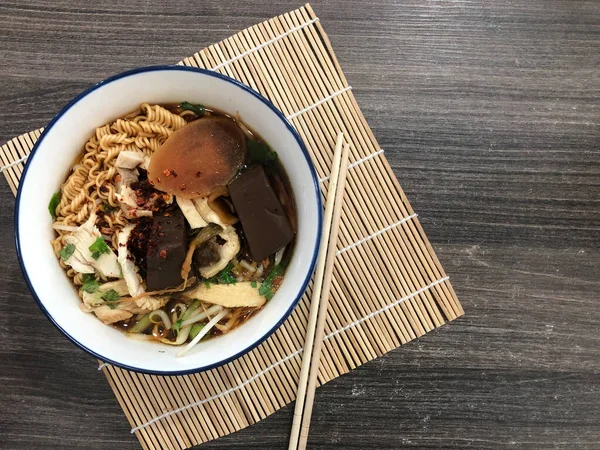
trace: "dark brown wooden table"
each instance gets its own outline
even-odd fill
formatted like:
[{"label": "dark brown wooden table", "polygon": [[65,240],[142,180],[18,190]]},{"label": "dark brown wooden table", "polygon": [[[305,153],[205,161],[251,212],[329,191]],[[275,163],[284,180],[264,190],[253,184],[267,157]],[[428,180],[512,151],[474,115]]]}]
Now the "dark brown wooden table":
[{"label": "dark brown wooden table", "polygon": [[[468,312],[465,317],[356,370],[318,390],[309,445],[312,449],[482,448],[582,449],[600,446],[600,2],[567,0],[457,1],[330,1],[313,2],[367,119],[384,149]],[[90,84],[119,71],[142,65],[174,62],[259,21],[300,6],[298,2],[155,0],[3,0],[0,4],[0,142],[46,124],[62,105]],[[37,308],[24,283],[16,259],[13,238],[13,197],[4,179],[0,183],[0,449],[131,449],[140,448],[94,359],[64,339]],[[285,449],[293,410],[288,407],[248,429],[204,445],[202,449]]]}]

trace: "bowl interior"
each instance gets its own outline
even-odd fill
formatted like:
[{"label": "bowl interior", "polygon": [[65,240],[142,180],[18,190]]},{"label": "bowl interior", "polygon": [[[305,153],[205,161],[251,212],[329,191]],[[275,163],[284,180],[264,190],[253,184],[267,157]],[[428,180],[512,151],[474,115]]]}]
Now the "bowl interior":
[{"label": "bowl interior", "polygon": [[[274,107],[253,91],[224,76],[196,69],[169,66],[141,69],[113,77],[84,93],[63,110],[48,127],[29,160],[20,185],[15,214],[17,247],[24,274],[37,301],[53,322],[74,342],[99,358],[132,370],[166,374],[191,372],[217,366],[244,353],[267,337],[289,314],[304,291],[313,269],[318,248],[321,220],[320,192],[309,155],[292,127]],[[58,191],[73,161],[96,128],[136,110],[141,103],[174,103],[182,101],[203,104],[230,114],[238,113],[244,122],[258,133],[278,154],[291,182],[298,208],[298,231],[295,251],[282,286],[261,312],[237,329],[221,337],[204,342],[182,358],[175,358],[177,348],[133,339],[79,310],[80,299],[57,262],[49,241],[54,237],[47,205],[53,193]]]}]

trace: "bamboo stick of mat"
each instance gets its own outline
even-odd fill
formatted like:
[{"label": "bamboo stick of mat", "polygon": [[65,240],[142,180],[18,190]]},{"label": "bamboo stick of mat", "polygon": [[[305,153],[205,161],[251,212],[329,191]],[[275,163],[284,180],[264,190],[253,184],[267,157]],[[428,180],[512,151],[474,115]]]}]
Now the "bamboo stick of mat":
[{"label": "bamboo stick of mat", "polygon": [[338,179],[340,172],[340,166],[343,142],[343,133],[340,132],[337,137],[331,170],[331,175],[326,202],[323,228],[321,237],[319,257],[315,274],[310,308],[304,347],[300,378],[298,385],[293,421],[289,445],[289,449],[293,450],[297,446],[308,379],[318,313],[323,280],[325,272],[328,245],[334,213],[335,197],[338,186]]},{"label": "bamboo stick of mat", "polygon": [[[313,290],[313,297],[311,305],[311,311],[316,310],[316,323],[309,322],[303,357],[303,365],[296,402],[296,407],[290,441],[289,450],[304,449],[306,446],[319,370],[321,352],[324,340],[325,325],[332,281],[338,236],[348,169],[349,151],[349,144],[345,144],[341,157],[341,161],[338,168],[338,155],[334,153],[332,176],[328,190],[327,206],[333,210],[332,218],[328,218],[330,233],[322,241],[325,245],[319,258],[319,264],[324,266],[324,270],[318,274],[316,280],[321,281],[320,292]],[[340,132],[336,148],[338,152],[343,137]]]}]

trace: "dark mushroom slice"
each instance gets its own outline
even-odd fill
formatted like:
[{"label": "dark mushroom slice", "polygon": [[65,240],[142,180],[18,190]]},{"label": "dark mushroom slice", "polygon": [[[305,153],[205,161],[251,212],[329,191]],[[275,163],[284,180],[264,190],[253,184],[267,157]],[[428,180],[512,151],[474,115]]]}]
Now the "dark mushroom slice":
[{"label": "dark mushroom slice", "polygon": [[243,164],[247,151],[245,134],[231,118],[210,116],[190,123],[173,133],[153,155],[149,164],[148,177],[156,188],[167,193],[186,198],[205,197],[210,195],[216,187],[228,185]]},{"label": "dark mushroom slice", "polygon": [[232,202],[239,218],[245,234],[252,258],[256,261],[261,261],[286,245],[293,239],[294,234],[284,209],[276,195],[262,166],[258,165],[239,175],[228,187]]},{"label": "dark mushroom slice", "polygon": [[193,256],[193,261],[196,267],[206,267],[212,265],[216,263],[220,260],[219,245],[217,244],[215,238],[209,241],[204,243],[197,248]]},{"label": "dark mushroom slice", "polygon": [[147,268],[147,274],[146,278],[148,291],[154,291],[179,286],[183,281],[181,274],[181,268],[186,255],[187,245],[187,233],[184,216],[178,208],[172,208],[163,215],[159,215],[154,218],[149,240],[146,260]]}]

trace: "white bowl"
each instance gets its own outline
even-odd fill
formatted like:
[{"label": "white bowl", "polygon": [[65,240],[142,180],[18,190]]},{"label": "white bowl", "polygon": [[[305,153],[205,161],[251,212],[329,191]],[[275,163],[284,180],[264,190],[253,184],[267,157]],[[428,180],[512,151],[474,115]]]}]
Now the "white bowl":
[{"label": "white bowl", "polygon": [[[101,360],[134,371],[165,375],[189,373],[213,368],[239,357],[261,343],[281,325],[299,301],[310,279],[318,252],[322,215],[319,185],[310,157],[300,137],[284,116],[271,102],[238,81],[211,71],[179,66],[160,66],[137,69],[113,76],[82,93],[63,109],[49,124],[32,151],[22,176],[15,207],[15,227],[17,252],[23,273],[33,295],[43,312],[75,344]],[[260,135],[278,154],[288,173],[297,203],[298,217],[298,230],[295,250],[284,281],[276,294],[257,315],[235,330],[223,336],[203,342],[183,357],[174,357],[179,348],[150,342],[135,340],[79,309],[80,299],[58,263],[50,243],[54,236],[48,205],[51,195],[58,190],[75,158],[96,128],[125,115],[138,108],[141,103],[174,103],[184,101],[203,104],[230,114],[239,113],[243,121]]]}]

